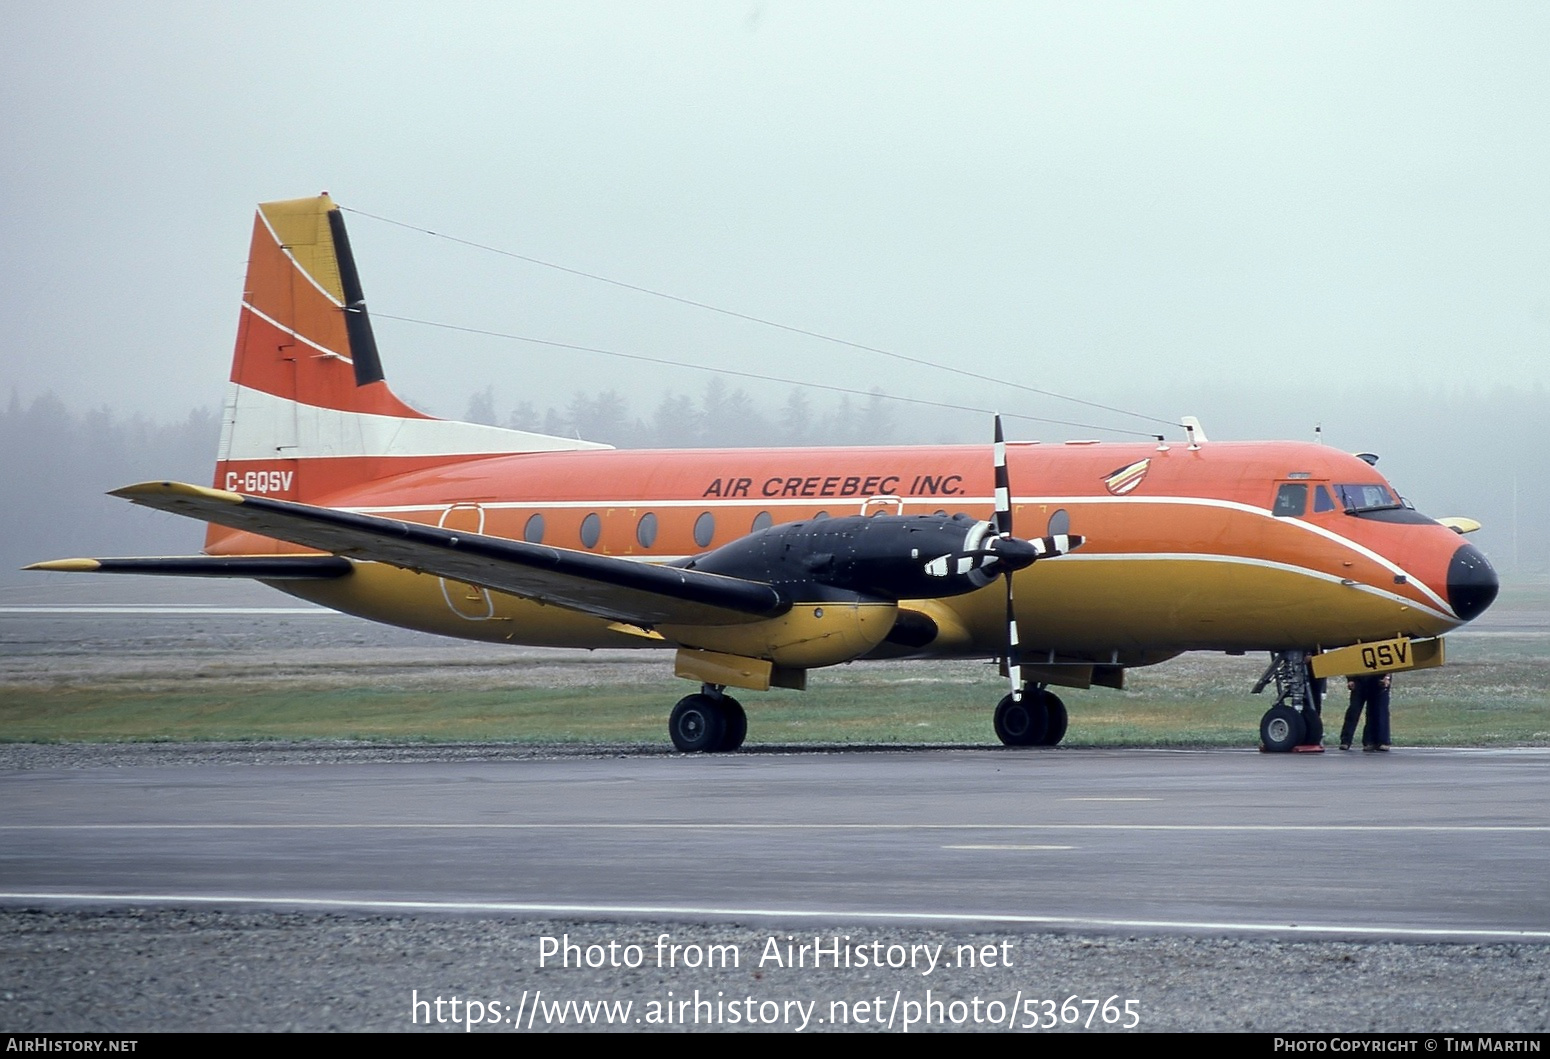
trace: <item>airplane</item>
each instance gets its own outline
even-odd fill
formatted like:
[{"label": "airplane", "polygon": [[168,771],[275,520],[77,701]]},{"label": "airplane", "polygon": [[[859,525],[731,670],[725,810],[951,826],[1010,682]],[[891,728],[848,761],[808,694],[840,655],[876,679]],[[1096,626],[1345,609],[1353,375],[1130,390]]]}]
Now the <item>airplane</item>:
[{"label": "airplane", "polygon": [[209,523],[202,555],[50,560],[28,570],[251,578],[308,601],[380,622],[460,638],[535,646],[672,650],[675,675],[701,685],[672,708],[668,734],[681,752],[730,752],[744,742],[748,715],[728,690],[805,689],[809,671],[861,659],[979,658],[996,661],[1009,684],[991,720],[1007,746],[1056,746],[1067,732],[1068,710],[1051,688],[1123,687],[1126,671],[1194,651],[1270,654],[1256,694],[1274,682],[1277,698],[1260,720],[1261,749],[1280,753],[1321,743],[1320,686],[1331,676],[1423,668],[1444,662],[1442,635],[1477,617],[1495,600],[1499,581],[1486,556],[1459,537],[1479,525],[1464,517],[1435,521],[1414,510],[1373,466],[1377,459],[1307,442],[1213,442],[1190,416],[1181,443],[1005,443],[997,417],[993,445],[646,451],[431,417],[405,404],[388,388],[341,210],[327,195],[262,204],[257,210],[213,486],[147,481],[112,495]]}]

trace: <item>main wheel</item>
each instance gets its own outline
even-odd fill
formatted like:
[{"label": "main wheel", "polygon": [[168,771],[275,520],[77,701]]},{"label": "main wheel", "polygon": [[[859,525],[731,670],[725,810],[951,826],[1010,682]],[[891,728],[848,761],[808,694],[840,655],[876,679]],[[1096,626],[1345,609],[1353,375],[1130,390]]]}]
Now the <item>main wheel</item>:
[{"label": "main wheel", "polygon": [[1303,742],[1305,730],[1302,715],[1290,706],[1279,705],[1268,709],[1261,719],[1260,731],[1263,747],[1270,752],[1289,752]]},{"label": "main wheel", "polygon": [[1004,697],[997,706],[993,722],[996,734],[1005,746],[1027,746],[1038,745],[1044,738],[1048,720],[1042,694],[1028,690],[1018,702],[1010,694]]},{"label": "main wheel", "polygon": [[747,733],[747,716],[741,704],[736,700],[728,696],[723,696],[720,701],[725,721],[725,727],[720,744],[716,749],[723,752],[735,751],[742,745]]},{"label": "main wheel", "polygon": [[684,697],[676,704],[670,716],[669,731],[673,743],[678,750],[687,753],[712,751],[722,748],[727,726],[725,713],[718,702],[709,695],[695,694]]},{"label": "main wheel", "polygon": [[1040,741],[1040,745],[1051,746],[1059,745],[1066,733],[1068,725],[1068,712],[1062,700],[1052,693],[1046,691],[1039,693],[1043,699],[1046,717],[1046,725],[1043,737]]}]

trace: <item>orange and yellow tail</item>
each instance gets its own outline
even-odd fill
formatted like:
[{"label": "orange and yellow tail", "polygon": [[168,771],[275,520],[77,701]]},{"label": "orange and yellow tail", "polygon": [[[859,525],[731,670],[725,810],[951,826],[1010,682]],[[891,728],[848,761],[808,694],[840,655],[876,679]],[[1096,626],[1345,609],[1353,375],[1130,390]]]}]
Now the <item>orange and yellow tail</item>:
[{"label": "orange and yellow tail", "polygon": [[[386,384],[342,214],[326,193],[318,197],[265,203],[257,210],[214,482],[219,489],[317,503],[342,489],[402,473],[496,454],[606,447],[592,443],[429,417],[403,403]],[[232,532],[213,527],[207,545]]]}]

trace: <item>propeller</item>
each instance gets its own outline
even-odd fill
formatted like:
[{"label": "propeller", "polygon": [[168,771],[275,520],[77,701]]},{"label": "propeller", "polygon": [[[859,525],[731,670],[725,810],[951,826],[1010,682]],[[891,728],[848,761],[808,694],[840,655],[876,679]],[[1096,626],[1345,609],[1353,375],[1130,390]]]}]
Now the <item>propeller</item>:
[{"label": "propeller", "polygon": [[[993,524],[997,535],[993,543],[997,546],[1005,546],[1014,541],[1009,474],[1006,458],[1006,447],[1001,417],[998,412],[994,418],[994,469],[995,509]],[[1007,624],[1006,651],[1007,672],[1011,683],[1011,696],[1014,702],[1021,702],[1023,694],[1022,667],[1020,661],[1020,640],[1015,610],[1013,578],[1016,564],[1006,561],[1011,555],[1003,556]],[[994,547],[998,553],[1002,547]]]},{"label": "propeller", "polygon": [[1002,655],[1011,685],[1011,700],[1021,703],[1023,694],[1020,635],[1016,614],[1013,582],[1015,573],[1038,560],[1063,555],[1081,546],[1085,538],[1072,534],[1057,534],[1025,540],[1014,535],[1012,500],[1006,446],[1001,416],[994,418],[994,513],[991,520],[977,522],[968,528],[959,547],[926,561],[921,569],[928,577],[949,579],[953,587],[943,595],[988,588],[997,577],[1005,579],[1006,646]]},{"label": "propeller", "polygon": [[994,423],[994,464],[995,510],[992,522],[995,535],[985,543],[984,548],[999,560],[1005,585],[1007,635],[1005,657],[1013,702],[1021,702],[1023,695],[1020,637],[1015,608],[1013,574],[1038,559],[1062,555],[1083,544],[1082,536],[1063,534],[1027,540],[1014,536],[1010,481],[1001,416],[996,413]]}]

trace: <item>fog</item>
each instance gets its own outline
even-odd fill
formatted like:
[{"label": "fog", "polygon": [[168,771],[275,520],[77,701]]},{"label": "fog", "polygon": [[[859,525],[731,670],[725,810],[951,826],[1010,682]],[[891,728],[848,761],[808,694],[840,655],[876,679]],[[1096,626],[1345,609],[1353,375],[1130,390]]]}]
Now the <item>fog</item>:
[{"label": "fog", "polygon": [[[1192,386],[1188,398],[1214,440],[1265,437],[1314,438],[1314,425],[1321,425],[1320,439],[1348,450],[1378,453],[1378,467],[1417,508],[1434,517],[1463,514],[1485,525],[1473,538],[1508,580],[1542,580],[1550,575],[1550,492],[1543,486],[1543,424],[1550,420],[1550,394],[1546,390],[1410,392],[1353,389],[1264,391],[1245,401],[1241,391]],[[153,478],[209,482],[219,426],[215,407],[198,409],[164,424],[103,409],[74,414],[55,398],[0,407],[0,451],[27,451],[28,457],[0,465],[0,480],[9,502],[0,509],[0,584],[38,584],[45,575],[20,572],[18,566],[45,558],[139,554],[191,554],[202,545],[203,525],[177,516],[140,509],[102,494],[113,487]],[[989,420],[975,414],[921,416],[907,405],[790,391],[783,400],[766,402],[714,378],[697,391],[651,396],[579,389],[562,405],[505,407],[495,402],[493,384],[475,392],[457,413],[476,420],[579,435],[622,445],[717,446],[747,444],[974,442],[988,440]],[[1035,439],[1041,432],[1013,427],[1013,438]],[[1162,390],[1155,396],[1183,401],[1185,397]],[[1019,491],[1037,491],[1037,483],[1018,483]]]},{"label": "fog", "polygon": [[[883,420],[863,421],[873,393],[1013,414],[1017,436],[1052,440],[1168,430],[1150,420],[1200,415],[1213,438],[1300,437],[1381,454],[1380,469],[1425,512],[1480,517],[1478,541],[1505,571],[1550,571],[1542,434],[1550,369],[1550,8],[1536,3],[1076,4],[650,3],[124,5],[104,2],[12,6],[1,39],[0,402],[5,402],[6,565],[51,555],[193,549],[199,530],[100,497],[101,491],[141,477],[207,477],[195,434],[210,427],[228,367],[254,204],[329,190],[345,208],[390,380],[409,400],[437,414],[564,418],[610,391],[625,398],[623,443],[645,442],[664,400],[687,399],[702,418],[692,444],[734,442],[754,417],[780,442],[795,379],[842,389],[808,391],[814,440],[972,440],[987,432],[985,413],[892,403]],[[979,380],[857,348],[856,344],[975,373]]]}]

